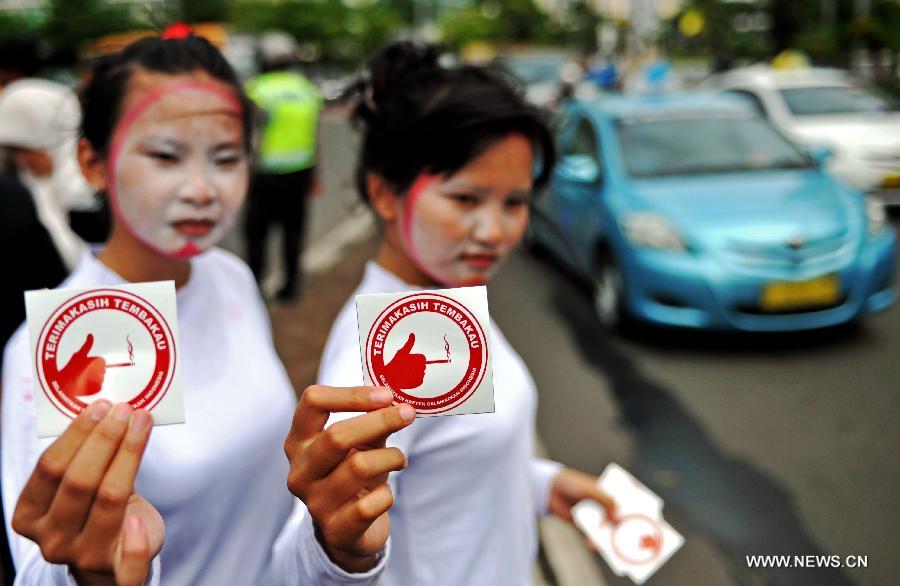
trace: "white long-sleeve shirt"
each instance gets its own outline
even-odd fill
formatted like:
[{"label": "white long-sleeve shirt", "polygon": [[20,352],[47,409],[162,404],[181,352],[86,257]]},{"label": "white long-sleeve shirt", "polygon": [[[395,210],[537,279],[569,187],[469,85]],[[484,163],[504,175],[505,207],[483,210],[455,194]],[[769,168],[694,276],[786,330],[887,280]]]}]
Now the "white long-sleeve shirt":
[{"label": "white long-sleeve shirt", "polygon": [[[551,481],[562,465],[533,457],[536,407],[536,389],[527,368],[492,321],[491,326],[495,413],[423,418],[390,437],[387,445],[399,447],[409,458],[408,468],[389,477],[396,500],[390,510],[392,546],[380,584],[428,586],[520,586],[530,583],[530,572],[537,550],[536,518],[546,513]],[[318,383],[333,386],[357,385],[363,382],[355,304],[353,296],[340,312],[330,334],[319,370]],[[418,290],[422,288],[407,284],[372,261],[354,295]]]},{"label": "white long-sleeve shirt", "polygon": [[[282,449],[296,403],[292,388],[272,343],[268,317],[249,269],[235,256],[220,250],[213,250],[193,260],[190,281],[177,292],[181,376],[187,423],[154,427],[136,481],[136,491],[159,510],[166,525],[165,545],[154,564],[152,583],[176,586],[302,584],[373,584],[384,564],[365,574],[347,574],[331,563],[315,539],[312,525],[301,504],[286,489],[288,465]],[[2,383],[2,490],[9,540],[17,572],[16,585],[74,584],[67,567],[47,563],[34,543],[12,532],[8,522],[16,502],[41,453],[54,439],[37,439],[33,381],[27,331],[21,326],[6,346]],[[88,251],[63,287],[91,287],[125,282]]]}]

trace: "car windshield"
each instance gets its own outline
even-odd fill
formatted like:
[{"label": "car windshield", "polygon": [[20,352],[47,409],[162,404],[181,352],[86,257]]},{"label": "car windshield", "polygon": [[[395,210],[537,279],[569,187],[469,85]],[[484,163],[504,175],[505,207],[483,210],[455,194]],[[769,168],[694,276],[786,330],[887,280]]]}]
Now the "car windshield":
[{"label": "car windshield", "polygon": [[891,106],[886,100],[863,89],[845,86],[835,87],[809,87],[785,89],[780,90],[789,110],[795,115],[804,116],[878,112],[891,110]]},{"label": "car windshield", "polygon": [[618,122],[620,144],[627,171],[632,177],[653,177],[679,175],[688,175],[780,169],[802,168],[811,166],[811,160],[795,146],[779,134],[764,119],[754,116],[729,116],[713,117],[706,115],[673,118],[623,119]]},{"label": "car windshield", "polygon": [[549,81],[554,82],[558,80],[560,67],[562,66],[562,60],[550,58],[542,59],[526,59],[511,59],[503,60],[502,63],[508,70],[525,84],[531,84],[545,82]]}]

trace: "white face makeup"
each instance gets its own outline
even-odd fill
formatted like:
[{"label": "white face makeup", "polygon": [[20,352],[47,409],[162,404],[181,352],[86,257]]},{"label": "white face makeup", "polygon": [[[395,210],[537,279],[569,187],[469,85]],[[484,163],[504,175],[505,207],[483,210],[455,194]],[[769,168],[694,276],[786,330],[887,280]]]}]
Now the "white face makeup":
[{"label": "white face makeup", "polygon": [[200,253],[217,244],[234,224],[248,188],[249,175],[240,105],[229,91],[214,83],[181,81],[168,84],[142,97],[123,117],[115,132],[108,162],[110,197],[117,217],[134,237],[156,251],[173,257],[186,258]]},{"label": "white face makeup", "polygon": [[533,183],[532,147],[523,136],[511,135],[490,147],[481,155],[450,177],[422,175],[408,191],[400,220],[401,239],[407,255],[420,271],[437,283],[446,286],[467,286],[484,284],[494,274],[508,254],[518,245],[524,235],[529,215],[528,205]]}]

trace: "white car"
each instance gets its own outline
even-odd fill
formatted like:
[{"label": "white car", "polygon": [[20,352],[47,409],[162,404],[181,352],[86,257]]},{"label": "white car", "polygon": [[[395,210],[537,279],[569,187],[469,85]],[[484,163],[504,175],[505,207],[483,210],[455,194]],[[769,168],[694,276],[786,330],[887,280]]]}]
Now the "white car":
[{"label": "white car", "polygon": [[824,147],[831,151],[827,169],[854,187],[872,192],[890,205],[900,205],[900,113],[885,100],[861,87],[844,71],[835,69],[813,68],[790,70],[777,70],[765,65],[756,65],[714,75],[705,83],[710,87],[744,96],[783,133],[797,142],[811,148]]},{"label": "white car", "polygon": [[510,73],[524,85],[525,91],[525,99],[530,103],[540,108],[552,109],[559,98],[563,80],[563,73],[568,60],[566,54],[553,52],[540,52],[511,55],[505,55],[494,59],[495,66]]}]

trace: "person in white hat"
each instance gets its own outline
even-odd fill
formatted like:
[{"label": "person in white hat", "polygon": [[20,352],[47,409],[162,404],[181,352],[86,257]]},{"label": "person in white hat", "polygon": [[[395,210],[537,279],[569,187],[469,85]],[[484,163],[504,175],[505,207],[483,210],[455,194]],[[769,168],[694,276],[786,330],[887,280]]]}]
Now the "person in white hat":
[{"label": "person in white hat", "polygon": [[12,148],[12,161],[20,181],[31,192],[40,220],[48,230],[58,251],[69,269],[75,267],[85,244],[68,225],[68,210],[93,206],[93,194],[80,172],[76,155],[77,131],[80,120],[80,109],[74,92],[62,84],[40,79],[22,79],[7,85],[0,95],[0,146]]}]

